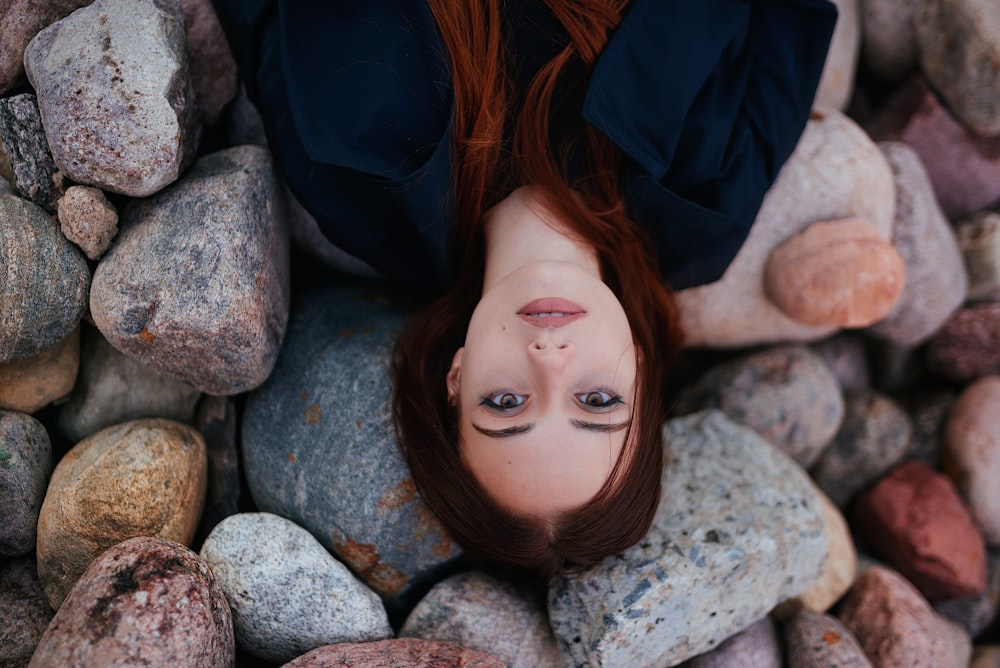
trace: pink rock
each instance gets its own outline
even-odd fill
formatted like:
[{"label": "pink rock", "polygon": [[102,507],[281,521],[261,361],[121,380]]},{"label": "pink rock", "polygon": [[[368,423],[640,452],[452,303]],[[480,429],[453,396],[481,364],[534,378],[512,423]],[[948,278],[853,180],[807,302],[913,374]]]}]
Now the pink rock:
[{"label": "pink rock", "polygon": [[0,96],[5,95],[25,80],[23,60],[24,51],[32,37],[48,25],[66,16],[76,9],[88,4],[93,0],[0,0],[0,33],[3,37],[0,41]]},{"label": "pink rock", "polygon": [[468,649],[450,642],[426,640],[411,638],[400,638],[366,643],[346,643],[329,645],[315,649],[284,665],[283,668],[390,668],[405,666],[409,668],[503,668],[503,662],[489,654],[478,650]]},{"label": "pink rock", "polygon": [[184,14],[186,37],[190,55],[189,63],[192,82],[204,120],[207,125],[215,125],[219,120],[225,107],[237,94],[239,87],[237,66],[210,0],[181,0],[180,4]]},{"label": "pink rock", "polygon": [[966,383],[983,376],[1000,373],[1000,303],[984,303],[969,306],[960,310],[930,339],[927,349],[927,363],[932,370],[949,380]]},{"label": "pink rock", "polygon": [[99,188],[84,186],[70,186],[58,201],[58,217],[63,234],[83,251],[90,260],[97,260],[107,249],[118,230],[118,213]]},{"label": "pink rock", "polygon": [[971,652],[971,639],[961,627],[936,614],[927,602],[907,580],[894,571],[880,566],[874,566],[861,574],[842,604],[839,613],[840,619],[855,636],[872,664],[879,668],[907,667],[912,668],[967,668]]},{"label": "pink rock", "polygon": [[978,594],[985,590],[987,582],[987,560],[983,538],[950,480],[921,461],[912,460],[898,467],[857,500],[852,511],[852,525],[878,554],[911,580],[928,599],[936,601]]}]

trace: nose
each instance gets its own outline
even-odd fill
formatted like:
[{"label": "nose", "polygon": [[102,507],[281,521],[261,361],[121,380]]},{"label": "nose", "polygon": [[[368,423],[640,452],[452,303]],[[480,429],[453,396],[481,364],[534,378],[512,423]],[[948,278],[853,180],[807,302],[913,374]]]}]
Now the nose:
[{"label": "nose", "polygon": [[529,346],[529,355],[537,364],[546,369],[556,371],[562,370],[572,357],[574,350],[572,344],[564,340],[556,339],[550,330],[546,330],[542,335],[535,338]]}]

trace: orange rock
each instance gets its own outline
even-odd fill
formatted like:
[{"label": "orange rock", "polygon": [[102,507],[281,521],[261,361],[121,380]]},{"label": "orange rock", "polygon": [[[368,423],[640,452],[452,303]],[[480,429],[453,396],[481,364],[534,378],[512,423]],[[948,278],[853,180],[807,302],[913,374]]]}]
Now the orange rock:
[{"label": "orange rock", "polygon": [[30,414],[53,402],[70,394],[76,381],[79,368],[80,352],[79,326],[61,342],[28,358],[0,364],[0,407]]}]

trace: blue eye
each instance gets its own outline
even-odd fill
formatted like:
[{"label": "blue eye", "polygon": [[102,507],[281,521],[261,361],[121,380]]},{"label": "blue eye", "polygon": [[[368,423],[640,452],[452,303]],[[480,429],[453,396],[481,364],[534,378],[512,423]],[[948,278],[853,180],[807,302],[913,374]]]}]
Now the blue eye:
[{"label": "blue eye", "polygon": [[501,412],[514,410],[522,406],[527,399],[525,396],[506,391],[498,391],[483,396],[479,404],[492,410]]},{"label": "blue eye", "polygon": [[621,396],[609,390],[600,388],[576,395],[577,400],[588,410],[596,410],[609,409],[616,405],[623,403]]}]

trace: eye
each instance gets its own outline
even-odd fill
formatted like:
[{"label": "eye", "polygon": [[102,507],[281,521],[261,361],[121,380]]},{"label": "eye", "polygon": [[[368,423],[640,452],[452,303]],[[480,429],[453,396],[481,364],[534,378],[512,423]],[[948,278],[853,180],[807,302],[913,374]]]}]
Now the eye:
[{"label": "eye", "polygon": [[480,405],[497,412],[505,412],[512,411],[522,406],[527,399],[525,396],[507,391],[496,391],[488,394],[482,397]]},{"label": "eye", "polygon": [[608,389],[603,388],[600,388],[576,395],[577,400],[582,404],[584,408],[593,412],[599,412],[606,410],[623,403],[621,396]]}]

